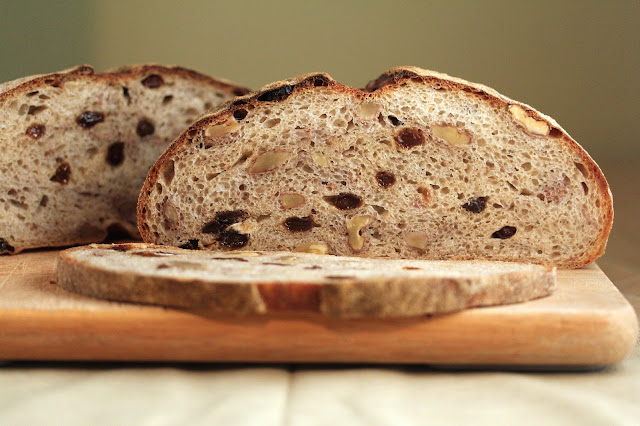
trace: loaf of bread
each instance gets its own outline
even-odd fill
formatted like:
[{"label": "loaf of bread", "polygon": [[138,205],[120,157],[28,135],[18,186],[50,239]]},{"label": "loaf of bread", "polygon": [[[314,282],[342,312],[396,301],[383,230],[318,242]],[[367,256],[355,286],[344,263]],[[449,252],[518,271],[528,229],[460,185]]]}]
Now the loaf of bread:
[{"label": "loaf of bread", "polygon": [[556,288],[555,268],[527,264],[474,261],[441,261],[374,259],[285,252],[216,252],[196,251],[138,243],[133,244],[93,245],[65,250],[59,254],[56,283],[67,290],[89,296],[113,300],[179,307],[209,314],[258,314],[280,311],[311,311],[334,317],[398,317],[457,311],[469,307],[519,302],[548,295]]},{"label": "loaf of bread", "polygon": [[103,241],[110,226],[118,226],[133,235],[137,235],[135,208],[139,192],[149,168],[175,137],[205,111],[233,97],[248,92],[244,88],[182,68],[153,65],[140,65],[98,74],[89,66],[81,66],[59,73],[29,77],[0,85],[0,253],[16,253],[28,248],[65,245]]},{"label": "loaf of bread", "polygon": [[407,67],[391,69],[361,91],[338,83],[326,74],[310,74],[266,86],[260,90],[227,103],[204,116],[181,134],[157,161],[147,177],[138,204],[138,227],[145,242],[212,250],[272,250],[307,251],[340,255],[417,259],[477,259],[530,262],[572,268],[588,264],[604,252],[613,217],[612,199],[606,180],[596,163],[554,120],[487,87],[419,68]]}]

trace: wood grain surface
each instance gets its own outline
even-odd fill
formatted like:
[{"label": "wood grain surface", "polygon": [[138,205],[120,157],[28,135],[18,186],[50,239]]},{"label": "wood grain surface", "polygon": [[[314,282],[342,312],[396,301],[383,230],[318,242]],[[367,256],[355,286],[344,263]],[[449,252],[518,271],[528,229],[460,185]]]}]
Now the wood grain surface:
[{"label": "wood grain surface", "polygon": [[553,296],[519,304],[473,309],[455,314],[405,319],[366,319],[348,320],[328,319],[316,314],[285,313],[265,316],[233,317],[213,317],[204,312],[187,312],[156,307],[108,302],[68,293],[53,283],[57,250],[49,250],[0,257],[0,359],[61,360],[213,361],[236,362],[333,362],[492,365],[591,366],[610,364],[622,360],[633,348],[638,332],[635,311],[596,265],[558,273],[559,287]]}]

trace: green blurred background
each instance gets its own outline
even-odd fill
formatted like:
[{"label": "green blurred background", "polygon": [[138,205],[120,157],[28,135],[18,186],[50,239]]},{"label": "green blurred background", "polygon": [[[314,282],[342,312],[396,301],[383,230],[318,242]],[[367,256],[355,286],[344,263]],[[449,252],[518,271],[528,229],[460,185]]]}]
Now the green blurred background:
[{"label": "green blurred background", "polygon": [[513,98],[526,102],[555,119],[598,160],[636,158],[640,152],[638,133],[640,86],[640,1],[583,1],[399,2],[376,0],[366,2],[324,1],[233,2],[112,0],[108,1],[0,1],[0,81],[4,81],[31,74],[55,71],[86,62],[101,70],[129,63],[155,62],[179,64],[257,88],[263,84],[305,72],[324,70],[342,82],[360,87],[386,69],[396,65],[411,64],[484,83]]}]

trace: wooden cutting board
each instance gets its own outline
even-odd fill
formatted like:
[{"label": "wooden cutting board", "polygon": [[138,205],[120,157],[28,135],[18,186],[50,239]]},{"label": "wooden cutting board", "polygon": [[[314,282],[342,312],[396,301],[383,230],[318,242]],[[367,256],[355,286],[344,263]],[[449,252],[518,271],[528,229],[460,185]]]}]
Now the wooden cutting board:
[{"label": "wooden cutting board", "polygon": [[164,361],[405,363],[459,365],[580,366],[600,366],[620,361],[632,350],[638,334],[638,323],[633,309],[597,265],[570,271],[558,271],[559,289],[550,297],[515,305],[473,309],[455,314],[405,319],[371,319],[341,320],[325,318],[317,314],[285,313],[276,315],[233,318],[210,317],[206,314],[156,307],[117,303],[91,299],[66,292],[54,284],[57,250],[49,250],[0,257],[0,360],[109,360]]}]

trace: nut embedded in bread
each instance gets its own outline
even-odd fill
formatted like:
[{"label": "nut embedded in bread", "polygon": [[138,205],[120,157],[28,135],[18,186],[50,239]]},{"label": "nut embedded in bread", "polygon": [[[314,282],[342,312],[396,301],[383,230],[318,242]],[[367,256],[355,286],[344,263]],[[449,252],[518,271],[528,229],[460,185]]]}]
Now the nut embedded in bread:
[{"label": "nut embedded in bread", "polygon": [[116,225],[137,236],[135,208],[140,188],[149,169],[168,145],[181,131],[206,110],[237,95],[246,93],[246,89],[181,68],[156,65],[139,65],[104,73],[95,73],[91,67],[83,66],[53,74],[29,77],[0,85],[0,249],[0,253],[16,253],[28,248],[65,245],[102,241],[111,225]]},{"label": "nut embedded in bread", "polygon": [[[526,105],[507,98],[487,87],[414,67],[392,69],[361,90],[339,84],[325,74],[310,74],[274,84],[224,105],[200,119],[176,140],[150,170],[138,203],[138,226],[145,242],[205,249],[302,250],[306,247],[323,247],[329,254],[418,259],[482,259],[552,264],[566,268],[583,266],[603,254],[613,218],[611,194],[603,174],[586,152],[553,120]],[[235,211],[238,219],[211,229],[209,223]]]},{"label": "nut embedded in bread", "polygon": [[270,313],[278,311],[311,311],[334,317],[403,317],[456,311],[472,307],[519,302],[549,295],[556,287],[555,268],[526,264],[496,262],[462,261],[385,260],[304,253],[239,251],[217,253],[139,244],[92,245],[70,249],[60,252],[56,283],[67,290],[89,296],[113,300],[179,307],[209,313],[233,315]]}]

